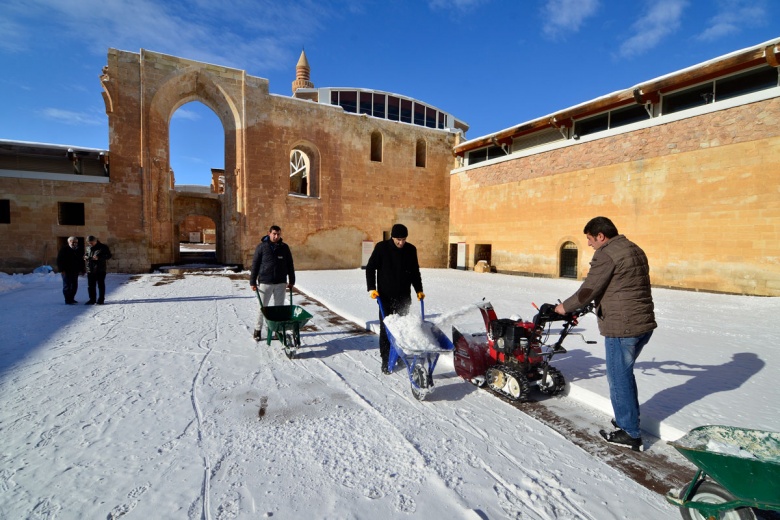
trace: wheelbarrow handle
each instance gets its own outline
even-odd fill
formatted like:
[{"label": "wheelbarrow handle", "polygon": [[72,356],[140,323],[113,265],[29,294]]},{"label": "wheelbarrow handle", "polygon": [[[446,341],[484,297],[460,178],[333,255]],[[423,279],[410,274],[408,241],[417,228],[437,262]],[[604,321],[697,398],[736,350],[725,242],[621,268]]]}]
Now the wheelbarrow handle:
[{"label": "wheelbarrow handle", "polygon": [[[380,312],[380,316],[383,321],[385,317],[383,306],[381,301],[381,297],[377,297],[376,300],[378,304]],[[426,320],[425,319],[424,300],[420,300],[421,308],[421,313],[422,321]]]},{"label": "wheelbarrow handle", "polygon": [[[255,285],[255,292],[257,297],[260,304],[261,309],[264,308],[262,301],[262,299],[259,293],[259,289]],[[290,305],[291,307],[293,304],[293,292],[292,287],[289,287],[289,291]]]}]

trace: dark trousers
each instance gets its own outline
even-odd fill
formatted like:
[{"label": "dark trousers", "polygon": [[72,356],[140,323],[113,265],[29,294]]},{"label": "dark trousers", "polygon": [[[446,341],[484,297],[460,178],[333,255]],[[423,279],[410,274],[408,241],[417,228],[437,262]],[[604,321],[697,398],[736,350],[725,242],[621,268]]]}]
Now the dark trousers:
[{"label": "dark trousers", "polygon": [[[380,297],[385,315],[398,314],[402,316],[407,315],[411,304],[411,300],[409,296],[403,297]],[[382,363],[382,367],[386,367],[388,362],[390,347],[390,342],[388,338],[386,329],[380,312],[380,324],[379,347]]]},{"label": "dark trousers", "polygon": [[103,303],[105,298],[105,284],[106,272],[88,272],[88,287],[89,301],[94,302]]},{"label": "dark trousers", "polygon": [[63,290],[62,290],[66,304],[67,303],[74,301],[75,296],[78,288],[78,284],[79,272],[60,272],[63,284]]}]

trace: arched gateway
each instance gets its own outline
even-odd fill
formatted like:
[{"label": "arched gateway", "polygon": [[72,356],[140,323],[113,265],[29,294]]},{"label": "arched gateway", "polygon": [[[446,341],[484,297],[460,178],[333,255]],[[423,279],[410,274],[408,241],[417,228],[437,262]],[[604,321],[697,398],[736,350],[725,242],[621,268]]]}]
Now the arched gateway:
[{"label": "arched gateway", "polygon": [[[450,151],[463,134],[449,125],[455,119],[434,109],[437,125],[405,124],[384,114],[352,113],[315,89],[310,81],[293,81],[293,97],[270,94],[267,80],[250,76],[243,71],[142,50],[134,53],[111,49],[101,79],[109,122],[111,180],[104,196],[114,209],[108,227],[118,253],[125,252],[122,271],[146,271],[151,266],[176,262],[178,251],[177,229],[189,213],[208,216],[216,224],[218,262],[248,265],[255,247],[272,223],[282,226],[284,239],[292,246],[297,268],[359,268],[363,242],[381,240],[382,234],[398,221],[406,222],[414,236],[424,266],[441,267],[446,264],[449,174],[455,163]],[[203,103],[217,115],[224,130],[224,188],[208,197],[174,190],[170,159],[169,121],[179,107],[194,100]],[[291,172],[291,159],[306,154],[306,179],[299,171]],[[383,135],[383,161],[377,161],[372,135]],[[424,165],[419,164],[418,142],[429,142]],[[303,54],[296,73],[308,76],[308,62]]]}]

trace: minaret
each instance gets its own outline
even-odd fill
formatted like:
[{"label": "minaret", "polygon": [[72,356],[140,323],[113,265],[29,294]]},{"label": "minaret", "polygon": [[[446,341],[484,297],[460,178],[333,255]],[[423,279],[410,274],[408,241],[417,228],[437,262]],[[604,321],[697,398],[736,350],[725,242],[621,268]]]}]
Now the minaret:
[{"label": "minaret", "polygon": [[302,50],[300,57],[296,66],[296,79],[292,83],[292,92],[294,95],[297,89],[304,88],[314,88],[314,84],[310,80],[310,67],[305,54],[305,50]]}]

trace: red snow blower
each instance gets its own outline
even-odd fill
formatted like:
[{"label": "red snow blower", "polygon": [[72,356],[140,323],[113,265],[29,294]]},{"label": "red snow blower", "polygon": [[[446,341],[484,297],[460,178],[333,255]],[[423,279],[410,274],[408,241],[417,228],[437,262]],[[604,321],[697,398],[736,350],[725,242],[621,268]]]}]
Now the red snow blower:
[{"label": "red snow blower", "polygon": [[[571,332],[572,327],[577,325],[579,317],[592,311],[592,304],[565,315],[556,314],[554,304],[542,304],[532,321],[508,319],[498,319],[490,302],[478,303],[486,328],[486,333],[472,334],[463,334],[453,325],[454,363],[456,374],[478,386],[486,384],[490,390],[513,401],[525,401],[533,384],[545,395],[556,395],[565,389],[565,376],[556,368],[549,365],[553,356],[567,352],[562,344],[567,335],[583,335]],[[551,333],[550,324],[557,321],[563,322],[557,341],[551,345],[546,345]],[[596,341],[585,341],[595,345]]]}]

